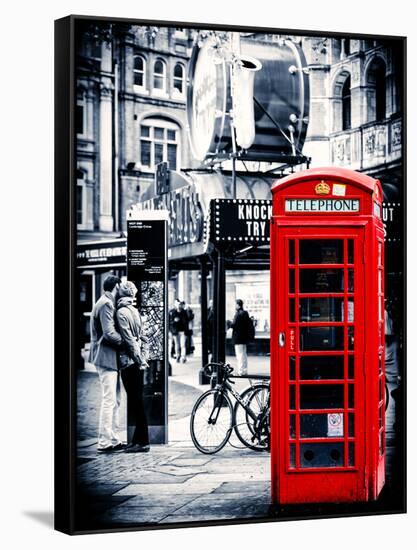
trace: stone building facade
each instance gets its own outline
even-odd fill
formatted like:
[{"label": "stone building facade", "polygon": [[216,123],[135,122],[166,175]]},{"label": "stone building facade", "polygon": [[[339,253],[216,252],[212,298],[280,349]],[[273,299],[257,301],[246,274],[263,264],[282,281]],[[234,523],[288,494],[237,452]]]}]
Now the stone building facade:
[{"label": "stone building facade", "polygon": [[140,201],[142,195],[154,181],[155,166],[158,162],[169,161],[172,168],[190,167],[191,162],[186,133],[185,101],[187,65],[192,45],[191,31],[172,28],[136,27],[112,26],[107,36],[86,25],[79,33],[76,92],[77,96],[77,222],[80,238],[87,238],[117,235],[126,228],[124,213],[131,204]]},{"label": "stone building facade", "polygon": [[[155,167],[160,161],[169,161],[171,170],[197,167],[191,155],[186,128],[186,87],[187,69],[195,33],[192,29],[119,25],[110,27],[84,26],[80,26],[77,36],[76,93],[77,175],[76,184],[78,243],[120,239],[126,229],[125,211],[138,201],[154,183]],[[346,38],[292,37],[301,43],[307,62],[310,80],[310,111],[308,132],[303,152],[312,159],[312,166],[334,165],[352,168],[379,178],[392,192],[388,206],[394,205],[393,213],[401,203],[402,179],[402,52],[397,52],[391,43]],[[101,266],[82,269],[79,276],[82,325],[85,331],[93,302],[100,293],[102,281],[109,270],[125,276],[123,264],[109,261]],[[197,332],[200,321],[198,314],[200,288],[197,272],[180,272],[171,284],[170,299],[179,296],[195,307]],[[254,283],[248,274],[233,274],[236,283],[262,284],[268,293],[268,273],[264,272]],[[228,288],[230,297],[236,297],[232,288]],[[232,302],[227,308],[232,313]]]},{"label": "stone building facade", "polygon": [[328,165],[348,167],[391,182],[398,181],[401,172],[402,144],[402,89],[401,85],[402,71],[402,53],[397,51],[390,45],[371,40],[315,38],[303,38],[302,43],[309,67],[310,83],[310,123],[304,153],[312,157],[312,166]]}]

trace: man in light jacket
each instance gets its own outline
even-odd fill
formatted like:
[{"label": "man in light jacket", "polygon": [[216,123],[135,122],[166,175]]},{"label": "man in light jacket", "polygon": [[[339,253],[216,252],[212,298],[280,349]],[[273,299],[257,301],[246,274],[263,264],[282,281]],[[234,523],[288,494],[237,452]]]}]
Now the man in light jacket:
[{"label": "man in light jacket", "polygon": [[122,347],[122,338],[115,326],[115,307],[116,299],[121,280],[115,276],[108,276],[105,280],[103,286],[104,293],[98,300],[93,308],[90,320],[90,328],[91,340],[89,362],[93,363],[97,370],[102,389],[102,396],[99,425],[98,452],[120,452],[125,449],[117,433],[118,417],[120,402],[120,377],[118,369],[118,352]]}]

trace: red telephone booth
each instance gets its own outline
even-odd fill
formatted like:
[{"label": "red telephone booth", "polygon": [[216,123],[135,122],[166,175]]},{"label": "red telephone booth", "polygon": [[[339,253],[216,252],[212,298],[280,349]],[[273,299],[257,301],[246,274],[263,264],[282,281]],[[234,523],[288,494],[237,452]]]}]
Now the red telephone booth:
[{"label": "red telephone booth", "polygon": [[324,168],[303,171],[280,180],[273,187],[273,213],[271,221],[271,442],[272,498],[275,503],[345,502],[376,500],[385,480],[384,270],[384,235],[382,221],[382,192],[380,182],[370,177],[347,169]]}]

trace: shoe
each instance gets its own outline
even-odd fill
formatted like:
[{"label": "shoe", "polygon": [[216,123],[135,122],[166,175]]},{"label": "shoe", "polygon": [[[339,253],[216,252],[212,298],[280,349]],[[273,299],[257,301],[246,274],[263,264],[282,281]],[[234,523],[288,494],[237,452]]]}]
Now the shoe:
[{"label": "shoe", "polygon": [[149,452],[150,450],[150,446],[148,445],[143,446],[139,444],[129,444],[125,449],[125,453],[135,453],[144,452],[142,453]]},{"label": "shoe", "polygon": [[120,452],[124,452],[126,448],[126,444],[120,443],[112,447],[113,450],[110,452],[116,453]]},{"label": "shoe", "polygon": [[186,357],[182,357],[181,360],[182,363],[186,363],[187,360]]},{"label": "shoe", "polygon": [[121,443],[118,444],[113,446],[109,446],[104,448],[99,448],[98,447],[97,452],[102,453],[117,453],[125,451],[126,445],[125,445]]}]

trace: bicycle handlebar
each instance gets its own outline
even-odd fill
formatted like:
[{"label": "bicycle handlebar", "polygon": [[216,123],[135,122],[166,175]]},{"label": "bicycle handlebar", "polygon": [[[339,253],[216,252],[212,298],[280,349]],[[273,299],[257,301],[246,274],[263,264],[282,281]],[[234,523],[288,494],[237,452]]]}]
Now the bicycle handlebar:
[{"label": "bicycle handlebar", "polygon": [[214,370],[213,367],[214,367],[218,370],[216,371],[221,371],[221,374],[230,375],[233,371],[235,369],[228,364],[215,362],[211,362],[206,365],[205,364],[204,370],[206,374],[210,375],[214,374]]}]

